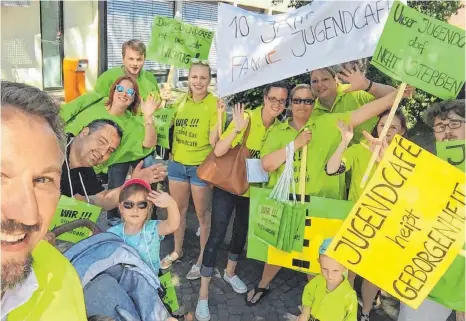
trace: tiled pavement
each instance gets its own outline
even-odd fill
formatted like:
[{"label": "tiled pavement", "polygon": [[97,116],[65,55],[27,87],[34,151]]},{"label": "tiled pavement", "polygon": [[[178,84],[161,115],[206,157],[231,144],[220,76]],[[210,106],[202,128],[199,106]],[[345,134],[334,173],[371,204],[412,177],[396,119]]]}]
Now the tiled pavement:
[{"label": "tiled pavement", "polygon": [[[271,285],[271,290],[267,296],[253,307],[245,304],[245,295],[236,294],[222,278],[227,259],[227,245],[223,244],[218,256],[217,267],[219,271],[211,280],[209,304],[212,321],[290,321],[295,320],[299,312],[298,306],[300,305],[302,291],[306,283],[305,275],[300,273],[285,269],[281,270]],[[184,278],[196,260],[199,250],[199,239],[196,235],[197,227],[197,220],[195,214],[190,211],[187,216],[187,227],[184,245],[184,257],[170,268],[173,276],[179,302],[182,307],[181,310],[193,316],[198,298],[198,292],[201,280],[190,281]],[[249,289],[253,288],[259,282],[262,271],[263,263],[247,259],[243,256],[238,264],[238,275],[245,282]],[[396,321],[399,305],[391,296],[382,295],[382,308],[371,313],[371,321]],[[161,254],[161,259],[173,249],[173,236],[168,236],[162,241]],[[107,229],[106,214],[103,211],[97,223],[103,228]],[[159,216],[162,220],[166,213],[160,212]],[[455,321],[455,317],[451,316],[447,321]],[[64,249],[64,244],[58,247]],[[190,316],[188,320],[194,320]]]}]

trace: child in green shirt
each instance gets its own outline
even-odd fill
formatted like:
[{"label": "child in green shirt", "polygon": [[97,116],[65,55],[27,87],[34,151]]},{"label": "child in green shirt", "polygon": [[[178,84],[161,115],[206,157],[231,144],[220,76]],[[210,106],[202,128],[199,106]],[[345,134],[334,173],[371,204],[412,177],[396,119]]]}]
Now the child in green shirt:
[{"label": "child in green shirt", "polygon": [[344,274],[346,270],[345,267],[333,259],[324,254],[331,242],[331,237],[323,241],[319,249],[319,261],[321,268],[321,273],[311,280],[306,286],[303,293],[302,300],[303,307],[302,312],[296,321],[357,321],[357,311],[358,307],[356,294]]}]

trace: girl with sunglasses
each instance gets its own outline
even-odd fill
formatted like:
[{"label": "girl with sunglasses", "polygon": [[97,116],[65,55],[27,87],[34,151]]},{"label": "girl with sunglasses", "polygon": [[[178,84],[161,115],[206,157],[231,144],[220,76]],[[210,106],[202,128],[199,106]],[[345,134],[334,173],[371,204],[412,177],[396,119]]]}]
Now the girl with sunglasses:
[{"label": "girl with sunglasses", "polygon": [[[176,203],[170,195],[164,192],[153,191],[150,186],[146,181],[139,179],[132,179],[125,182],[119,197],[119,209],[123,222],[113,227],[106,231],[117,235],[122,238],[124,242],[136,249],[141,257],[154,271],[158,276],[160,268],[160,243],[164,236],[172,233],[178,228],[180,221],[180,214]],[[155,206],[167,209],[168,214],[166,220],[151,220],[151,213]]]},{"label": "girl with sunglasses", "polygon": [[[293,118],[283,124],[272,129],[267,135],[261,151],[263,169],[271,174],[267,188],[273,188],[284,170],[286,158],[286,146],[293,141],[295,152],[295,159],[301,159],[301,151],[304,146],[308,145],[307,153],[305,195],[316,196],[342,200],[346,198],[345,175],[335,176],[326,175],[324,168],[327,161],[337,148],[341,140],[340,133],[337,127],[337,123],[340,119],[354,128],[390,108],[395,100],[396,92],[392,92],[386,96],[369,103],[356,110],[343,113],[328,113],[313,119],[314,104],[310,103],[314,96],[309,85],[297,85],[291,96]],[[255,289],[251,290],[247,296],[247,303],[256,304],[265,295],[269,292],[269,285],[282,267],[265,264],[261,280]],[[294,185],[299,193],[299,181],[300,161],[295,161]],[[414,89],[408,86],[403,97],[411,95]],[[302,119],[303,115],[310,115],[306,123]]]},{"label": "girl with sunglasses", "polygon": [[[77,135],[85,127],[95,119],[109,119],[118,124],[123,131],[123,137],[117,150],[113,152],[108,161],[94,168],[97,173],[108,173],[109,179],[108,185],[109,189],[120,187],[125,181],[130,166],[134,168],[140,161],[153,153],[157,140],[157,132],[153,120],[154,113],[160,106],[161,101],[149,95],[146,100],[140,100],[138,85],[132,77],[122,76],[115,81],[110,89],[109,99],[102,98],[96,101],[91,101],[96,98],[97,93],[88,93],[67,104],[62,107],[61,114],[66,123],[65,132]],[[114,209],[107,212],[107,217],[111,226],[119,223],[118,210]],[[138,114],[139,105],[143,115]]]}]

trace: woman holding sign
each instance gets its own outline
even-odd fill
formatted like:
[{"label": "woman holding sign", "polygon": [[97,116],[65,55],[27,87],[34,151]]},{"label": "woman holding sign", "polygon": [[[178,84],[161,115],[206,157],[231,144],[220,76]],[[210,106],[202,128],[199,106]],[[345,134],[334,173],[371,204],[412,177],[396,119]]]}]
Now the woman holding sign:
[{"label": "woman holding sign", "polygon": [[[286,158],[286,146],[294,139],[295,148],[300,149],[308,143],[307,156],[305,194],[335,199],[346,199],[346,194],[344,176],[327,176],[324,169],[326,162],[331,156],[340,142],[340,133],[336,125],[339,119],[352,126],[356,127],[373,117],[389,109],[395,100],[396,92],[392,92],[386,96],[366,104],[358,110],[341,113],[328,113],[316,118],[312,117],[314,106],[310,103],[308,108],[311,116],[307,122],[300,127],[296,126],[297,121],[288,122],[288,126],[279,126],[270,131],[267,136],[261,151],[263,168],[271,174],[269,187],[276,183],[277,179],[284,169]],[[256,304],[269,290],[269,285],[281,267],[265,264],[262,278],[257,287],[249,292],[247,296],[247,303]],[[310,87],[300,85],[291,97],[293,117],[298,117],[298,111],[302,109],[301,105],[313,100],[313,95]],[[411,94],[414,89],[410,88],[403,93],[405,97]],[[295,177],[299,180],[299,166],[295,166]]]},{"label": "woman holding sign", "polygon": [[[374,82],[366,78],[357,65],[346,64],[341,67],[340,73],[337,74],[333,68],[329,67],[314,70],[310,73],[312,93],[317,98],[312,115],[313,118],[330,113],[341,113],[356,110],[365,104],[382,97],[386,96],[387,94],[396,91],[393,87]],[[362,137],[362,130],[371,131],[377,119],[372,119],[359,127],[353,140],[358,143]],[[340,79],[347,83],[348,84],[341,84]]]},{"label": "woman holding sign", "polygon": [[[351,170],[352,177],[350,185],[348,200],[356,203],[364,189],[359,186],[371,158],[375,141],[374,137],[379,137],[387,121],[389,111],[385,111],[379,118],[378,122],[371,135],[366,132],[364,134],[368,141],[369,145],[365,141],[348,147],[354,135],[353,128],[340,121],[338,125],[341,135],[341,142],[326,165],[326,174],[332,176],[341,175]],[[377,294],[380,289],[369,281],[364,279],[361,290],[363,303],[361,321],[369,321],[369,314],[372,308],[374,299],[376,298]],[[401,112],[396,112],[386,136],[386,143],[388,146],[396,135],[403,135],[407,133],[406,118]],[[351,284],[354,285],[354,279],[356,275],[350,271],[348,278]],[[375,172],[376,166],[371,170],[371,176]]]},{"label": "woman holding sign", "polygon": [[212,196],[212,191],[208,184],[198,178],[196,171],[198,167],[212,150],[218,138],[217,121],[217,98],[207,90],[211,80],[211,69],[207,61],[199,61],[195,60],[191,66],[188,77],[188,93],[184,95],[175,103],[176,113],[174,120],[174,133],[172,153],[173,158],[168,165],[169,189],[171,195],[178,205],[181,217],[179,228],[174,233],[175,247],[174,251],[164,258],[161,263],[161,268],[166,269],[183,256],[182,250],[186,223],[186,213],[188,209],[191,193],[200,226],[200,251],[198,259],[187,275],[188,280],[194,280],[200,278],[200,265],[205,245],[209,233]]},{"label": "woman holding sign", "polygon": [[[65,131],[74,135],[78,134],[88,124],[97,119],[109,119],[118,124],[123,131],[123,137],[119,147],[105,164],[99,166],[95,171],[102,172],[108,169],[109,177],[109,189],[117,188],[124,183],[130,166],[134,168],[139,161],[152,153],[157,142],[157,133],[153,121],[153,115],[160,105],[160,100],[155,100],[150,94],[146,100],[141,102],[137,83],[132,77],[124,76],[117,79],[110,89],[110,95],[108,99],[103,98],[90,104],[81,103],[87,99],[86,95],[78,98],[62,107],[61,114],[66,123]],[[111,226],[119,223],[118,209],[107,211],[107,217]],[[143,116],[136,115],[140,104]],[[89,96],[96,95],[90,92]]]}]

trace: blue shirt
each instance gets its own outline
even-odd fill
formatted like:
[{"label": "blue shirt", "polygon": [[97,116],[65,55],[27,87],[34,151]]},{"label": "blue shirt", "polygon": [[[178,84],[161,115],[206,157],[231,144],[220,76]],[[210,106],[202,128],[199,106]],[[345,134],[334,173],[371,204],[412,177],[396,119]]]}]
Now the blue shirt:
[{"label": "blue shirt", "polygon": [[159,235],[158,230],[159,220],[150,220],[145,223],[142,230],[138,233],[133,235],[126,235],[124,231],[124,224],[119,224],[107,230],[107,231],[116,235],[123,239],[125,243],[136,249],[140,256],[146,264],[152,267],[157,275],[158,275],[160,267],[160,242],[165,237]]}]

